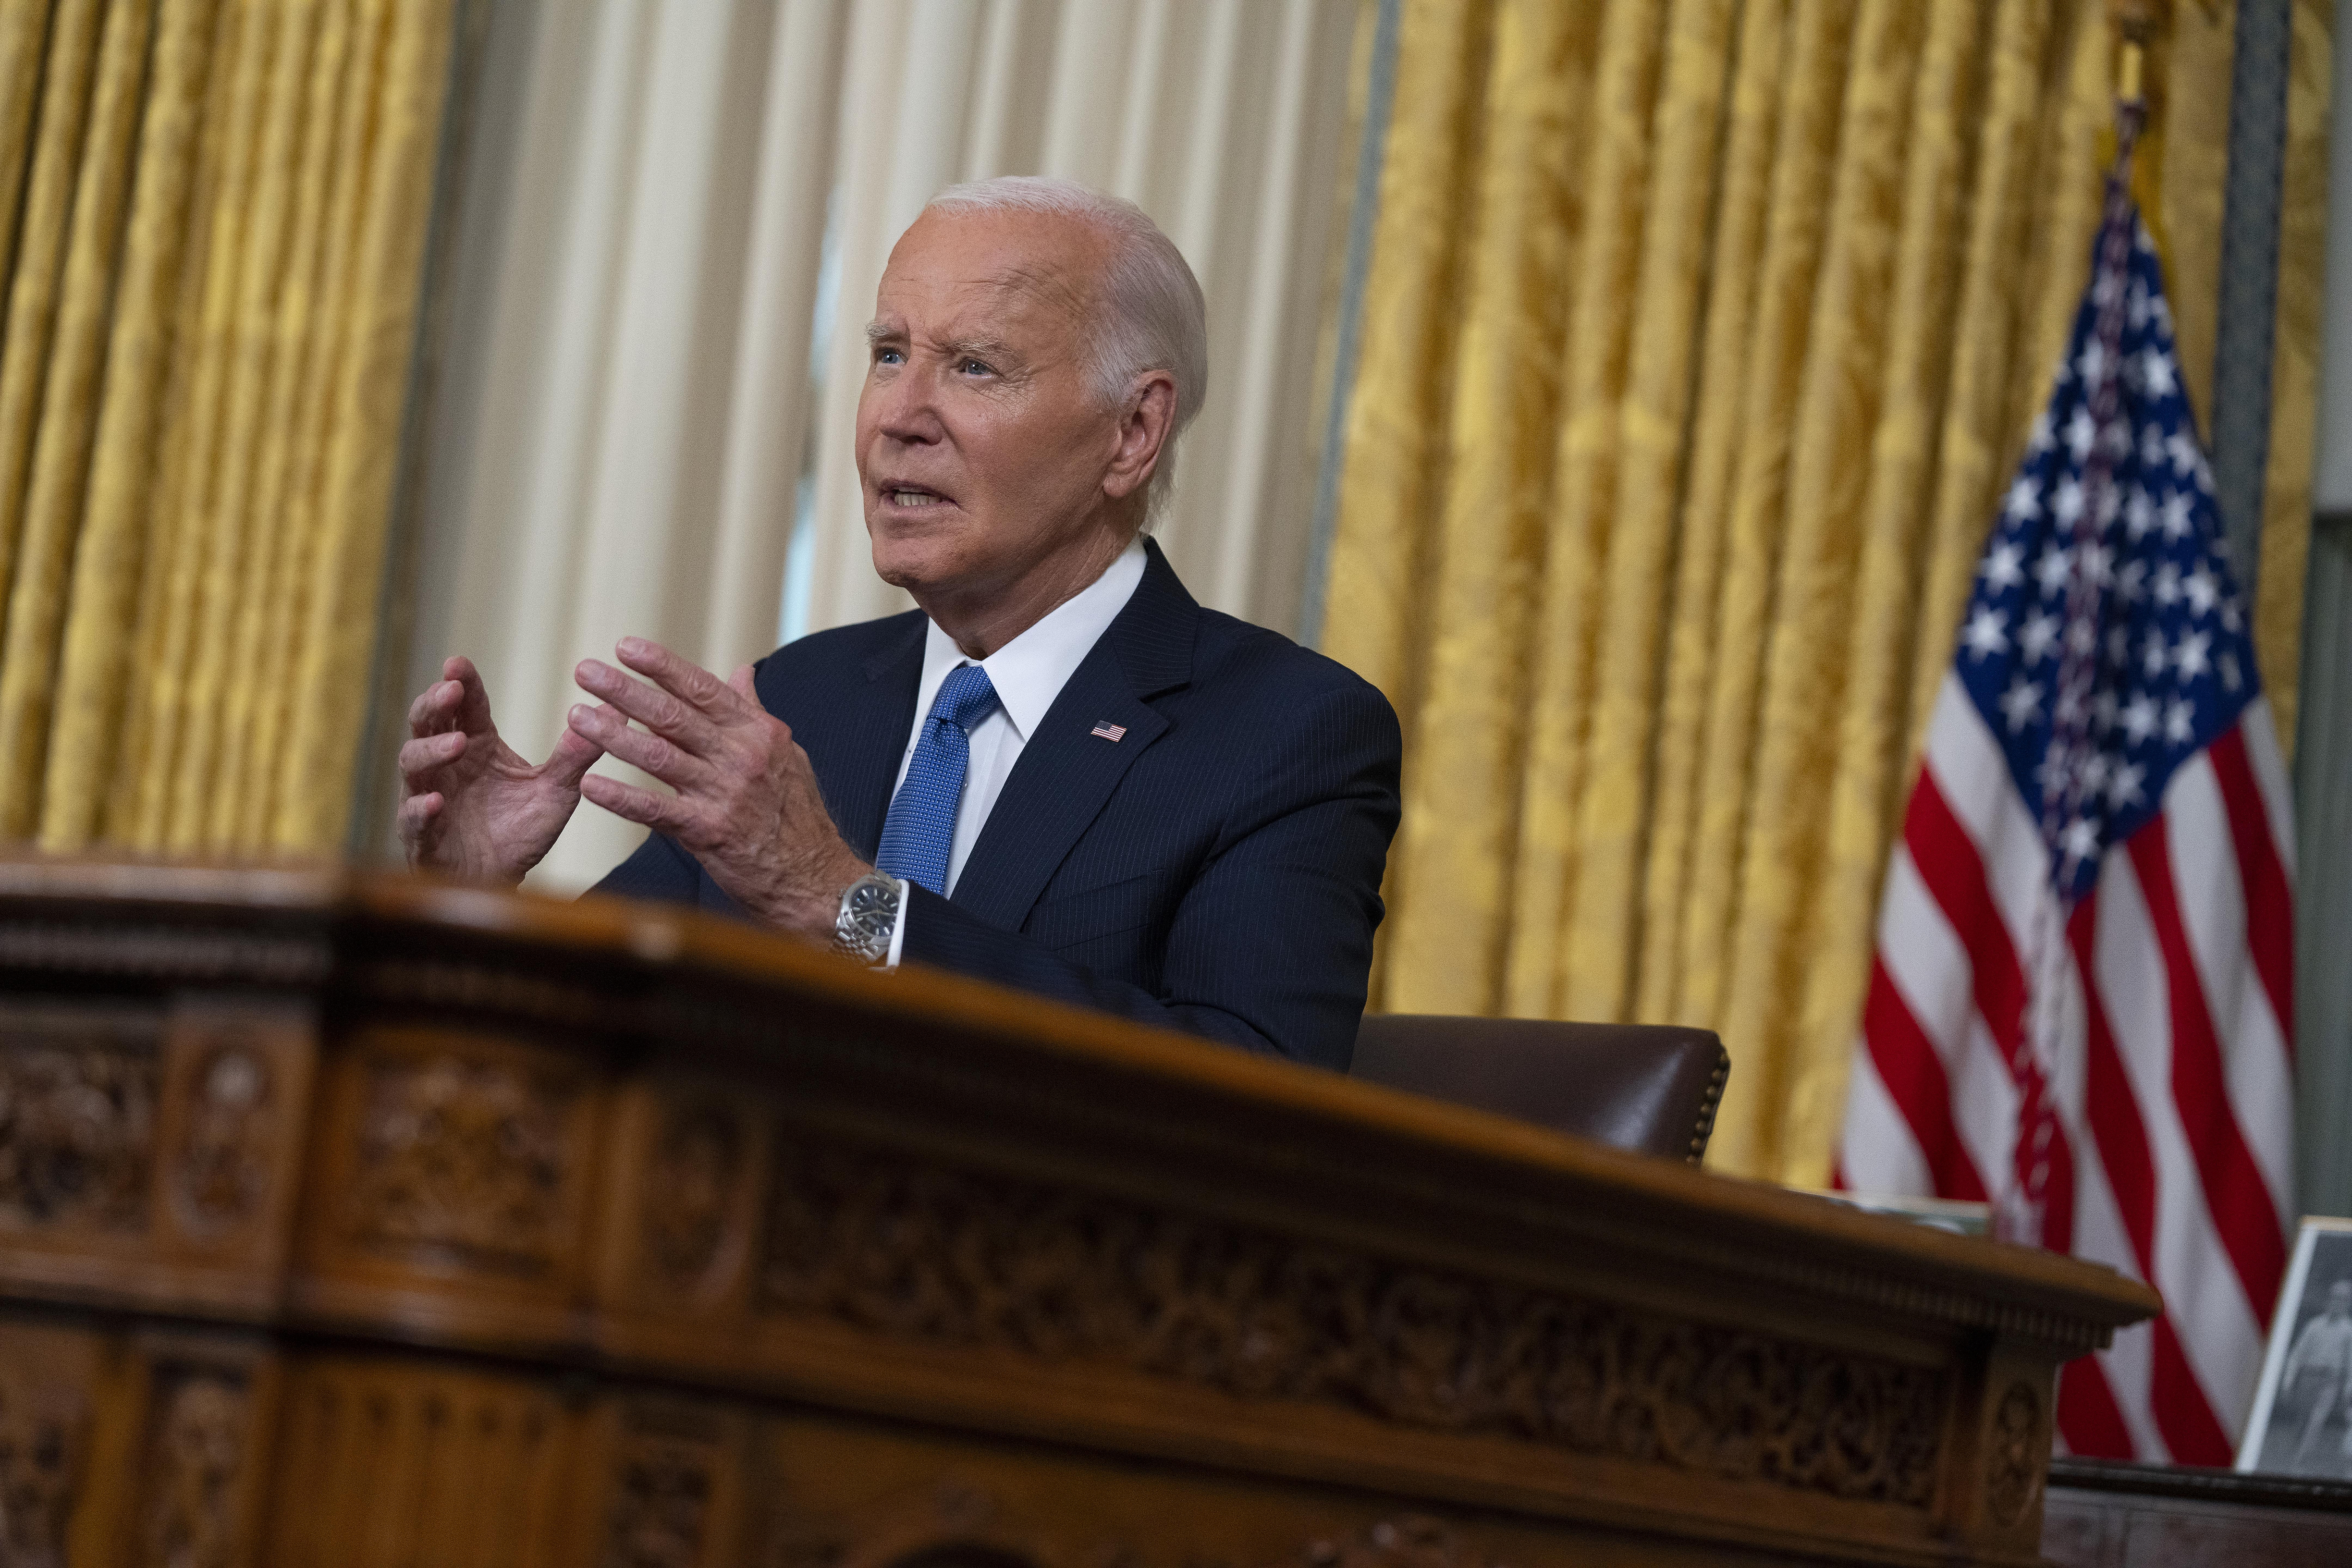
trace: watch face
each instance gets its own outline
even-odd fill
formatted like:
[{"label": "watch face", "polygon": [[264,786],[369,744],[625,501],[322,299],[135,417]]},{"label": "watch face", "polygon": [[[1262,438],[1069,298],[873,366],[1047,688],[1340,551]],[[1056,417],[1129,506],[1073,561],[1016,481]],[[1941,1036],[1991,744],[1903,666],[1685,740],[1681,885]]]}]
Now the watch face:
[{"label": "watch face", "polygon": [[900,886],[893,879],[878,873],[860,879],[846,890],[837,925],[836,941],[870,961],[879,958],[887,949],[899,900]]}]

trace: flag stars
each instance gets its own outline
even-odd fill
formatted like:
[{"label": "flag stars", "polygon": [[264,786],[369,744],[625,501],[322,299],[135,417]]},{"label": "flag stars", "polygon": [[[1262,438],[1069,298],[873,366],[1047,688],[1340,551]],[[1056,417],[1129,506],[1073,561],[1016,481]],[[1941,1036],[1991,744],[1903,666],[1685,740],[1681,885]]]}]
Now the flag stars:
[{"label": "flag stars", "polygon": [[2004,515],[2017,523],[2031,522],[2041,516],[2042,507],[2040,486],[2031,478],[2021,475],[2011,487],[2004,508]]},{"label": "flag stars", "polygon": [[2006,652],[2010,647],[2006,614],[1987,605],[1976,610],[1964,629],[1961,640],[1971,656],[1980,659]]},{"label": "flag stars", "polygon": [[2065,587],[2072,565],[2072,551],[2053,546],[2045,552],[2034,568],[2034,574],[2044,597],[2056,596]]},{"label": "flag stars", "polygon": [[2086,816],[2077,816],[2068,824],[2063,832],[2061,845],[2071,866],[2095,858],[2099,849],[2099,830],[2097,825]]},{"label": "flag stars", "polygon": [[2193,527],[2193,500],[2186,490],[2177,490],[2166,499],[2161,510],[2161,527],[2167,538],[2175,541],[2186,538]]},{"label": "flag stars", "polygon": [[2096,437],[2095,423],[2086,409],[2078,407],[2066,426],[2064,437],[2069,452],[2078,464],[2087,458]]},{"label": "flag stars", "polygon": [[[2002,742],[2016,784],[2050,811],[2049,865],[2059,890],[2081,893],[2097,875],[2098,860],[2158,807],[2176,767],[2246,703],[2261,680],[2247,634],[2252,618],[2220,546],[2210,458],[2198,437],[2158,268],[2143,232],[2127,268],[2105,268],[2056,366],[2050,400],[2034,417],[2026,455],[1987,508],[1997,512],[1958,637],[1953,670]],[[2095,331],[2099,309],[2128,316],[2122,340]]]},{"label": "flag stars", "polygon": [[2040,685],[2021,676],[2015,679],[1999,702],[2011,732],[2020,731],[2041,717],[2042,696]]},{"label": "flag stars", "polygon": [[2044,613],[2037,613],[2027,619],[2020,632],[2019,640],[2021,656],[2028,667],[2040,663],[2047,657],[2058,638],[2061,624],[2057,616]]},{"label": "flag stars", "polygon": [[1998,592],[2014,587],[2023,580],[2023,549],[2016,543],[2004,542],[1995,546],[1988,554],[1979,570],[1981,575],[1991,589]]}]

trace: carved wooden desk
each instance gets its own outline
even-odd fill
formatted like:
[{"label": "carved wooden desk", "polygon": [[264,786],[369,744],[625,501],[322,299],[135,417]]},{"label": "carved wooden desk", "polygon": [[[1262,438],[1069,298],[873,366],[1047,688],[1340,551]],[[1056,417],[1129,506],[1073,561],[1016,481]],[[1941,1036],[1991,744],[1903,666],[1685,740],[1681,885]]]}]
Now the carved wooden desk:
[{"label": "carved wooden desk", "polygon": [[593,900],[573,907],[343,873],[0,862],[0,1562],[21,1564],[760,1564],[781,1568],[1415,1568],[1696,1562],[2027,1563],[2040,1537],[2053,1367],[2155,1308],[2140,1288],[2070,1261],[1936,1234],[929,973],[869,974],[794,944],[682,913]]}]

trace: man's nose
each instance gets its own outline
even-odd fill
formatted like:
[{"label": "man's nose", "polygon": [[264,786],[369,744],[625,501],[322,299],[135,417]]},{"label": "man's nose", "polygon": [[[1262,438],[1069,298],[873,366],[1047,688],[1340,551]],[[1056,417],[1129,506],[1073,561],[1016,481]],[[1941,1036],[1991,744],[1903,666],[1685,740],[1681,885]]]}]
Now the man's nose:
[{"label": "man's nose", "polygon": [[868,392],[875,399],[876,430],[891,440],[921,445],[940,438],[941,430],[932,378],[916,366],[908,366],[892,377],[871,385]]}]

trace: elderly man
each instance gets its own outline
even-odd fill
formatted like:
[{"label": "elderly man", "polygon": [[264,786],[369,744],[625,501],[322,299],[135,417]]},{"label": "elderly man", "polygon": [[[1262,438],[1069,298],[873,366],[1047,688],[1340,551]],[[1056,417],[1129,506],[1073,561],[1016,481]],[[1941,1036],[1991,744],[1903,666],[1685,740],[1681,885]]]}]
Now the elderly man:
[{"label": "elderly man", "polygon": [[[655,831],[599,889],[728,910],[881,965],[917,960],[1256,1050],[1344,1068],[1364,1000],[1386,850],[1399,816],[1400,731],[1382,696],[1337,664],[1193,602],[1143,528],[1169,483],[1175,438],[1202,405],[1207,368],[1200,287],[1174,246],[1133,205],[1061,182],[1016,177],[942,193],[898,241],[881,280],[856,426],[856,457],[876,572],[914,596],[920,612],[808,636],[722,680],[652,642],[625,637],[615,668],[591,658],[575,674],[595,704],[576,706],[549,761],[533,767],[499,740],[479,674],[460,658],[412,705],[399,826],[412,864],[512,886],[550,847],[581,797]],[[670,786],[658,794],[585,772],[607,751]]]}]

